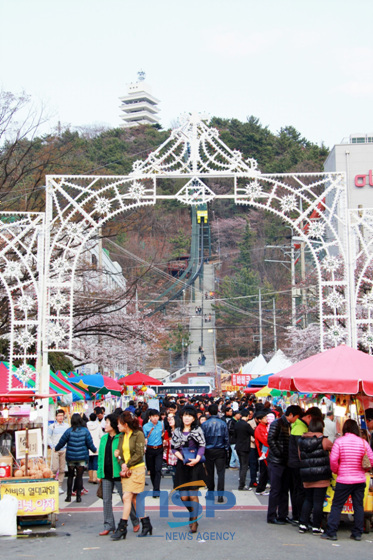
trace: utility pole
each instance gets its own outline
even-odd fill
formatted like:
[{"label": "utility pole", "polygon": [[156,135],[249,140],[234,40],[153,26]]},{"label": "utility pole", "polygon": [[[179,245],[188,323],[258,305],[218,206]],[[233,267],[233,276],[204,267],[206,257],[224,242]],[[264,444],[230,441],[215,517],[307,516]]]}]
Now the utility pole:
[{"label": "utility pole", "polygon": [[260,350],[260,354],[264,353],[263,352],[263,344],[262,325],[262,309],[261,292],[261,288],[259,288],[259,332]]},{"label": "utility pole", "polygon": [[295,260],[294,247],[293,234],[293,230],[291,230],[291,283],[292,287],[291,289],[292,307],[291,305],[292,313],[292,326],[295,327],[296,325],[296,299],[295,276]]},{"label": "utility pole", "polygon": [[274,341],[274,352],[278,351],[277,350],[277,337],[276,318],[276,307],[275,298],[273,298],[273,323]]},{"label": "utility pole", "polygon": [[[279,263],[286,267],[290,271],[291,275],[291,314],[292,318],[291,321],[294,328],[296,325],[296,299],[297,295],[295,275],[295,263],[296,259],[295,254],[295,249],[294,245],[295,239],[293,235],[293,229],[288,226],[291,230],[290,253],[288,245],[266,245],[266,249],[278,249],[282,251],[285,256],[289,257],[289,260],[265,259],[265,262]],[[298,245],[301,246],[301,243]],[[297,261],[299,257],[298,255]],[[304,250],[303,255],[304,257]]]}]

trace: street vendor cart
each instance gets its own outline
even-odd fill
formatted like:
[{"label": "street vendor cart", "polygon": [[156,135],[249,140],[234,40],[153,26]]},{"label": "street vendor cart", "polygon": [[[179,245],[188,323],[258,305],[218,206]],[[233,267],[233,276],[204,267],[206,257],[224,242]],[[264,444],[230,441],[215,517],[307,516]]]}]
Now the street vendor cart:
[{"label": "street vendor cart", "polygon": [[[43,450],[42,423],[37,417],[31,418],[34,400],[39,395],[29,394],[18,394],[11,397],[0,394],[0,501],[8,494],[18,499],[17,523],[22,525],[31,524],[49,523],[55,528],[59,507],[59,484],[53,477],[52,472],[45,460]],[[31,407],[25,403],[32,403]]]},{"label": "street vendor cart", "polygon": [[5,495],[10,495],[16,497],[18,501],[17,523],[23,525],[41,523],[50,523],[52,527],[56,527],[57,515],[59,511],[59,488],[58,481],[52,478],[46,479],[14,478],[0,478],[0,499],[3,499]]}]

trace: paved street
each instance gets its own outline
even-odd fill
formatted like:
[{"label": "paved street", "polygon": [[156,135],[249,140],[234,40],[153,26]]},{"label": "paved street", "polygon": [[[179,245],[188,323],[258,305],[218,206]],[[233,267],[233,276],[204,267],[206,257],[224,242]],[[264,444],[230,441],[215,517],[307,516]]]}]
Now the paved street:
[{"label": "paved street", "polygon": [[[214,332],[215,322],[215,313],[213,307],[214,300],[205,298],[205,293],[214,292],[215,288],[214,264],[204,264],[204,270],[203,283],[200,290],[197,282],[195,293],[195,301],[188,304],[190,320],[189,324],[191,343],[188,349],[188,357],[187,361],[192,364],[192,371],[203,372],[207,374],[214,370],[215,360],[215,336]],[[198,349],[201,345],[203,346],[206,362],[205,366],[198,366],[198,359],[202,356]],[[202,309],[201,315],[197,315],[195,311],[196,306]],[[208,321],[210,315],[211,321],[205,322],[205,317]]]},{"label": "paved street", "polygon": [[[152,536],[139,540],[130,527],[126,540],[114,542],[107,537],[99,537],[98,532],[102,530],[102,501],[95,496],[96,487],[85,482],[90,494],[84,496],[80,505],[75,502],[66,505],[62,494],[61,508],[56,530],[51,530],[46,526],[33,527],[31,536],[1,539],[1,557],[6,560],[37,559],[49,559],[64,560],[72,556],[92,560],[113,559],[125,555],[126,560],[176,558],[180,560],[195,558],[204,558],[218,560],[235,560],[246,557],[261,560],[288,559],[290,553],[295,559],[310,560],[324,559],[328,555],[338,555],[338,560],[349,560],[355,555],[369,555],[373,544],[373,535],[364,535],[361,543],[350,540],[347,524],[340,529],[338,542],[323,541],[318,536],[299,534],[297,529],[291,526],[274,526],[266,524],[266,497],[257,497],[251,492],[233,492],[237,499],[236,505],[230,511],[217,511],[214,518],[207,518],[204,513],[199,523],[199,533],[189,536],[186,528],[170,528],[169,521],[174,521],[172,513],[182,510],[171,506],[168,518],[161,518],[159,512],[159,500],[146,498],[146,512],[150,515],[154,530]],[[226,490],[237,487],[237,471],[228,470],[226,478]],[[164,477],[160,488],[171,490],[171,477]],[[120,518],[119,496],[114,495],[116,521]]]}]

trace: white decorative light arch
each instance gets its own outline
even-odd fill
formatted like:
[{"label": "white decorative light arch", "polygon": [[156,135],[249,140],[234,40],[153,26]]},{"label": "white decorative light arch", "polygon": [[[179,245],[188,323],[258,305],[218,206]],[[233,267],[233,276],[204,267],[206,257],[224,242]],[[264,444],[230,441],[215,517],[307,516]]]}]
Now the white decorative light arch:
[{"label": "white decorative light arch", "polygon": [[14,379],[18,379],[17,388],[23,390],[27,382],[34,374],[33,370],[27,366],[27,361],[35,359],[40,355],[42,342],[42,306],[40,298],[44,272],[43,264],[44,254],[44,240],[45,226],[44,213],[24,213],[0,212],[0,289],[6,297],[8,304],[8,309],[2,311],[9,314],[9,331],[5,336],[9,342],[9,352],[10,372],[13,372],[13,364],[16,360],[21,361],[21,366],[8,376],[8,390],[14,390]]},{"label": "white decorative light arch", "polygon": [[[373,282],[365,277],[373,256],[372,241],[366,241],[366,231],[373,231],[373,211],[348,211],[345,177],[343,173],[314,173],[262,174],[254,158],[244,159],[239,151],[228,148],[222,141],[217,130],[209,127],[199,115],[189,115],[164,143],[144,160],[135,162],[131,173],[126,176],[87,176],[47,175],[45,225],[43,229],[45,244],[43,276],[38,279],[36,299],[39,303],[37,338],[44,354],[42,384],[45,390],[49,383],[48,352],[70,350],[72,340],[75,272],[79,258],[87,241],[94,236],[105,222],[130,209],[155,204],[160,200],[176,200],[187,205],[197,205],[219,199],[233,200],[236,204],[245,205],[272,212],[288,223],[308,246],[314,258],[318,279],[318,303],[320,322],[320,343],[323,350],[327,338],[335,345],[344,342],[355,348],[360,340],[373,349],[373,295],[369,295]],[[162,181],[171,181],[178,186],[173,194],[163,194]],[[226,184],[224,194],[215,193],[213,183],[218,179]],[[369,289],[364,300],[360,295],[362,284]],[[356,320],[356,308],[362,309],[362,319]],[[28,347],[24,346],[26,361]],[[358,250],[353,245],[356,238]]]}]

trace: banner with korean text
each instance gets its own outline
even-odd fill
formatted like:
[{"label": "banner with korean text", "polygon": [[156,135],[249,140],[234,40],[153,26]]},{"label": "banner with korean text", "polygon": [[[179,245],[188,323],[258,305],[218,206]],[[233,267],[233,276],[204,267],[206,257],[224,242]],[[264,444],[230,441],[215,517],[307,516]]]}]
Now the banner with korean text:
[{"label": "banner with korean text", "polygon": [[251,379],[251,376],[248,374],[232,374],[232,385],[236,386],[245,387],[246,387]]},{"label": "banner with korean text", "polygon": [[6,495],[15,496],[18,500],[18,516],[46,515],[54,512],[58,512],[59,506],[59,486],[58,481],[52,480],[29,482],[24,479],[16,483],[10,482],[4,482],[0,484],[0,495],[1,499]]}]

